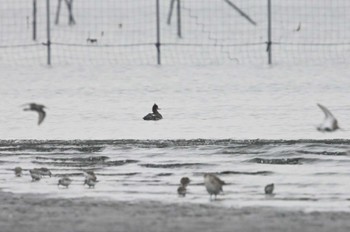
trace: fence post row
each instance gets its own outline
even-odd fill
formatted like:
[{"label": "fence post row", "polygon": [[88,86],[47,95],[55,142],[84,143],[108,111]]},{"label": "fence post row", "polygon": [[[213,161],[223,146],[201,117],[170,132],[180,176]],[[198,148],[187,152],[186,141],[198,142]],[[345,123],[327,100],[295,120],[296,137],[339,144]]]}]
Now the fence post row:
[{"label": "fence post row", "polygon": [[[271,15],[271,0],[267,0],[267,18],[268,22],[267,31],[267,43],[266,41],[267,46],[266,50],[268,54],[268,64],[272,64],[272,38]],[[159,0],[156,0],[156,42],[155,44],[157,52],[157,64],[160,65],[161,63],[161,52],[160,45],[161,47],[160,16],[160,4]],[[47,45],[47,64],[51,66],[51,39],[50,30],[51,32],[50,23],[50,0],[46,0],[47,9],[47,42],[42,44]],[[37,20],[36,18],[37,14],[37,0],[33,0],[33,40],[36,40]],[[177,0],[177,25],[178,37],[181,38],[181,23],[180,0]],[[171,4],[169,13],[167,23],[170,24],[171,17],[175,0],[171,0]],[[57,13],[55,23],[58,24],[58,13]],[[59,4],[57,12],[59,12],[61,0],[57,3]],[[235,7],[230,1],[226,0],[226,2]],[[251,19],[250,21],[255,25],[255,21],[254,23]]]}]

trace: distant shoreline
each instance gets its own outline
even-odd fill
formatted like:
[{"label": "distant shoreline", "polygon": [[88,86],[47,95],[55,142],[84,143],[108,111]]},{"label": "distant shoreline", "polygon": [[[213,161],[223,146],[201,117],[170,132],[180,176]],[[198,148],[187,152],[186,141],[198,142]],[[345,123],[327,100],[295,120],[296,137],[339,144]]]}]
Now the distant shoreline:
[{"label": "distant shoreline", "polygon": [[150,201],[130,202],[109,201],[90,198],[77,198],[73,199],[57,198],[43,198],[39,195],[25,194],[14,194],[0,191],[0,227],[2,232],[16,232],[24,231],[28,232],[55,231],[83,231],[87,232],[104,231],[153,231],[204,231],[231,231],[267,231],[271,232],[283,231],[326,232],[333,231],[346,232],[350,231],[350,213],[338,212],[315,212],[309,213],[271,208],[246,208],[238,209],[217,207],[213,205],[183,204],[165,204]]}]

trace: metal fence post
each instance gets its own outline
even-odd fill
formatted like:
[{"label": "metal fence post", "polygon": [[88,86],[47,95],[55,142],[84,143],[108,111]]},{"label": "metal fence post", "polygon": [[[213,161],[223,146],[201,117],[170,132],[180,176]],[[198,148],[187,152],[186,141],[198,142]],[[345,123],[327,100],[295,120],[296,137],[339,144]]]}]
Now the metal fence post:
[{"label": "metal fence post", "polygon": [[47,64],[50,65],[51,65],[51,43],[50,26],[50,0],[48,0],[46,1],[47,9],[47,45],[46,43],[47,49]]},{"label": "metal fence post", "polygon": [[35,42],[36,38],[36,34],[37,26],[36,28],[37,22],[37,1],[35,0],[33,0],[33,23],[32,21],[33,25],[33,39]]},{"label": "metal fence post", "polygon": [[266,50],[268,53],[268,64],[272,64],[272,36],[271,19],[271,0],[267,0],[268,10],[267,8],[268,16],[268,33],[267,50]]},{"label": "metal fence post", "polygon": [[156,0],[156,24],[157,36],[157,40],[155,46],[156,44],[157,52],[157,64],[160,65],[161,63],[161,57],[160,44],[161,46],[160,41],[160,11],[159,0]]},{"label": "metal fence post", "polygon": [[177,0],[177,27],[178,37],[180,38],[182,37],[181,30],[181,9],[180,0]]}]

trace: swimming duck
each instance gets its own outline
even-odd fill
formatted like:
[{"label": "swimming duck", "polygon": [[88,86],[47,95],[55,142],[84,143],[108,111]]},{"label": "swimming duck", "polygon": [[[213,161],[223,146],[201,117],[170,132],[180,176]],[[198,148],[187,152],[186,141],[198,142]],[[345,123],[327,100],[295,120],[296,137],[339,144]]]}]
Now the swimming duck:
[{"label": "swimming duck", "polygon": [[152,108],[152,112],[154,113],[150,113],[143,117],[144,120],[151,120],[155,121],[159,120],[163,118],[161,114],[157,111],[161,109],[159,109],[157,104],[154,104]]}]

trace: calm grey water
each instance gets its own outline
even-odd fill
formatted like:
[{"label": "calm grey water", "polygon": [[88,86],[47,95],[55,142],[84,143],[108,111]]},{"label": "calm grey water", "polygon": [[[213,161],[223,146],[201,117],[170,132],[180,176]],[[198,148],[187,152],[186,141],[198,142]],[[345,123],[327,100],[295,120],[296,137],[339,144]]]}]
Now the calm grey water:
[{"label": "calm grey water", "polygon": [[[64,141],[50,140],[46,141],[34,140],[1,140],[0,145],[0,188],[5,191],[24,193],[38,193],[56,197],[77,197],[88,196],[109,199],[133,201],[144,200],[179,203],[186,202],[212,204],[227,207],[264,206],[306,210],[325,210],[350,211],[349,177],[350,153],[350,140],[342,140],[208,140],[198,139],[196,140],[78,140]],[[217,201],[211,202],[203,184],[203,174],[207,172],[215,173],[227,183],[224,187],[224,194],[219,196]],[[52,170],[53,177],[44,178],[38,182],[32,182],[28,169],[46,167]],[[83,170],[94,170],[98,177],[99,182],[93,190],[83,186]],[[186,198],[178,197],[176,191],[179,181],[184,175],[191,179]],[[63,175],[69,175],[74,181],[68,189],[57,188],[57,180]],[[276,196],[266,197],[263,192],[264,185],[274,182]],[[25,169],[22,177],[15,177],[13,170],[17,165]]]}]

